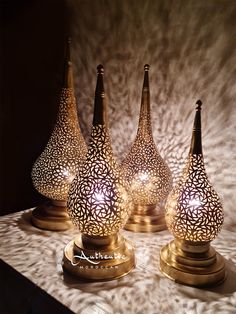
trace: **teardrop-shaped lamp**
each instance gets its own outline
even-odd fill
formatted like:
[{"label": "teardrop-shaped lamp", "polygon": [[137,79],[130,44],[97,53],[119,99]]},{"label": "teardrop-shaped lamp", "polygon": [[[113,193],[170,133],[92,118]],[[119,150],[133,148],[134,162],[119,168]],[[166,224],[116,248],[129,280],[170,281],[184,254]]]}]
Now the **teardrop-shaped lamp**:
[{"label": "teardrop-shaped lamp", "polygon": [[163,207],[163,203],[172,187],[172,179],[170,170],[165,162],[160,155],[155,144],[152,133],[150,106],[150,101],[149,78],[148,73],[149,69],[149,65],[144,65],[144,78],[138,130],[135,140],[127,156],[122,163],[121,168],[124,173],[135,207],[125,227],[125,229],[137,232],[154,232],[166,229]]},{"label": "teardrop-shaped lamp", "polygon": [[167,276],[177,282],[193,286],[209,286],[218,284],[225,279],[225,270],[223,257],[219,254],[210,246],[210,242],[218,235],[223,223],[223,210],[221,202],[218,196],[209,182],[205,169],[202,151],[201,134],[201,101],[199,100],[197,104],[189,156],[181,178],[179,182],[171,192],[167,199],[165,210],[166,210],[166,219],[167,225],[170,231],[174,236],[175,240],[163,247],[160,253],[160,270]]},{"label": "teardrop-shaped lamp", "polygon": [[66,246],[64,253],[63,266],[64,270],[77,277],[82,279],[95,281],[115,279],[128,273],[134,266],[134,253],[133,246],[119,234],[119,229],[124,226],[132,209],[132,201],[126,189],[125,183],[121,175],[119,167],[114,160],[110,140],[106,118],[106,101],[103,83],[103,66],[99,65],[98,70],[97,83],[95,95],[94,114],[91,138],[85,162],[78,174],[73,181],[69,191],[68,204],[68,209],[71,220],[78,227],[80,234]]},{"label": "teardrop-shaped lamp", "polygon": [[76,102],[74,94],[72,64],[70,57],[70,40],[68,40],[66,52],[63,85],[61,92],[58,113],[56,123],[52,134],[44,150],[33,165],[31,176],[33,184],[37,191],[49,199],[50,201],[36,208],[32,213],[32,222],[37,227],[48,230],[65,230],[73,226],[68,215],[66,205],[69,187],[76,174],[84,161],[87,150],[85,142],[80,129],[77,113]]}]

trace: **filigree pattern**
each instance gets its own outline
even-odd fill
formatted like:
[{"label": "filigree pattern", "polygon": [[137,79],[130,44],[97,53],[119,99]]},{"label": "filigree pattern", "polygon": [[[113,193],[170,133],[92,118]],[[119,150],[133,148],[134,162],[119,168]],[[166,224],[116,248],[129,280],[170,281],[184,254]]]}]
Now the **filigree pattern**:
[{"label": "filigree pattern", "polygon": [[189,159],[184,169],[182,177],[179,182],[168,197],[166,205],[166,218],[167,226],[176,238],[192,241],[211,241],[216,237],[222,226],[223,222],[223,214],[222,205],[218,196],[210,184],[206,174],[202,155],[193,154],[189,156]]},{"label": "filigree pattern", "polygon": [[138,135],[129,154],[122,164],[122,168],[125,174],[125,178],[129,184],[131,193],[135,204],[143,205],[152,204],[156,204],[166,198],[171,188],[172,184],[171,175],[170,171],[168,167],[158,152],[151,136],[143,137]]},{"label": "filigree pattern", "polygon": [[85,157],[87,150],[79,125],[76,108],[76,104],[73,88],[62,88],[58,115],[55,127],[47,145],[42,153],[36,161],[32,169],[32,180],[35,187],[39,193],[51,199],[65,201],[67,197],[69,186],[79,169]]},{"label": "filigree pattern", "polygon": [[[192,0],[184,1],[157,1],[149,0],[141,1],[119,1],[119,11],[116,1],[93,1],[69,0],[70,10],[73,14],[72,24],[73,52],[75,59],[75,80],[76,92],[81,103],[88,104],[93,102],[94,92],[92,87],[95,83],[94,70],[90,65],[105,61],[107,69],[111,74],[106,83],[109,102],[109,116],[112,123],[110,133],[114,155],[121,162],[127,155],[136,135],[135,125],[138,121],[140,96],[139,91],[143,77],[142,68],[145,62],[150,62],[154,74],[151,78],[152,94],[152,114],[153,136],[158,146],[158,151],[167,163],[172,173],[174,183],[178,183],[186,158],[189,147],[190,133],[185,131],[192,128],[192,106],[188,105],[195,102],[197,97],[201,97],[207,105],[202,118],[204,146],[209,149],[204,157],[207,168],[208,176],[224,202],[225,226],[236,225],[235,205],[236,201],[236,144],[236,115],[235,60],[236,42],[234,34],[236,29],[236,11],[235,0],[219,1]],[[83,134],[89,139],[93,107],[84,105],[80,115]],[[118,36],[111,37],[111,30]]]},{"label": "filigree pattern", "polygon": [[116,233],[125,224],[132,209],[132,202],[126,190],[125,183],[122,178],[118,167],[113,159],[111,146],[106,126],[102,125],[97,125],[92,127],[92,134],[86,161],[71,185],[68,198],[68,211],[72,221],[80,230],[84,234],[95,236],[107,236]]},{"label": "filigree pattern", "polygon": [[160,155],[155,145],[152,133],[150,102],[149,79],[148,73],[149,69],[149,65],[147,63],[144,67],[144,77],[140,112],[139,119],[139,124],[137,134],[133,145],[128,155],[122,163],[121,167],[124,172],[125,178],[129,185],[134,204],[140,206],[155,205],[166,198],[172,187],[172,180],[171,173],[167,165]]}]

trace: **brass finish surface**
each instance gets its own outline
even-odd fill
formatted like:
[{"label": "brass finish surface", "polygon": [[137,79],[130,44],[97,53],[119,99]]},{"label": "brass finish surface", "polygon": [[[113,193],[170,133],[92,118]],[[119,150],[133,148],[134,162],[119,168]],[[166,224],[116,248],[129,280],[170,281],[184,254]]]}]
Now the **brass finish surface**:
[{"label": "brass finish surface", "polygon": [[80,127],[77,112],[77,107],[73,84],[72,63],[70,57],[70,39],[67,44],[64,73],[63,86],[61,90],[58,107],[57,119],[52,133],[45,148],[32,167],[32,183],[37,191],[49,199],[57,200],[66,202],[70,185],[78,172],[84,161],[87,149]]},{"label": "brass finish surface", "polygon": [[86,238],[81,234],[73,240],[69,242],[64,251],[64,255],[62,265],[64,270],[74,276],[81,280],[90,281],[103,281],[117,279],[129,273],[134,268],[135,264],[134,250],[132,244],[120,235],[101,237],[100,242],[98,237],[94,237]]},{"label": "brass finish surface", "polygon": [[90,142],[88,148],[88,153],[80,170],[70,186],[68,197],[68,212],[73,223],[77,226],[81,233],[92,236],[93,238],[97,236],[101,238],[115,234],[119,229],[123,228],[133,208],[133,204],[131,196],[128,191],[126,183],[123,177],[119,166],[114,158],[110,138],[106,114],[107,110],[107,105],[103,79],[104,72],[103,65],[97,66],[97,82],[95,94],[93,127],[92,125]]},{"label": "brass finish surface", "polygon": [[130,242],[125,240],[118,232],[125,224],[133,208],[133,203],[130,195],[127,190],[127,186],[119,167],[114,158],[113,155],[107,122],[106,109],[107,106],[103,80],[104,69],[102,65],[97,66],[97,80],[94,105],[94,115],[90,141],[86,158],[83,165],[70,186],[68,197],[68,212],[73,223],[80,230],[81,234],[73,240],[69,242],[64,251],[64,255],[62,264],[64,271],[70,273],[71,275],[87,281],[103,281],[116,279],[129,273],[135,264],[134,251],[133,247]]},{"label": "brass finish surface", "polygon": [[225,279],[226,275],[224,261],[223,257],[219,254],[210,246],[209,242],[201,243],[197,243],[181,240],[174,240],[162,248],[160,254],[160,269],[167,277],[175,281],[175,282],[187,285],[199,287],[212,286],[222,283]]},{"label": "brass finish surface", "polygon": [[126,224],[124,228],[124,229],[135,232],[155,232],[167,229],[164,212],[161,211],[158,207],[151,205],[148,205],[144,206],[136,206],[134,211],[133,211]]},{"label": "brass finish surface", "polygon": [[32,217],[31,217],[33,225],[41,229],[49,230],[54,231],[61,231],[69,229],[73,227],[73,225],[69,218],[67,211],[67,209],[64,202],[60,203],[59,201],[53,202],[53,201],[36,207],[32,212]]},{"label": "brass finish surface", "polygon": [[152,133],[151,114],[150,99],[149,76],[149,65],[144,65],[144,76],[140,111],[138,128],[136,137],[127,156],[126,156],[121,165],[122,172],[129,188],[130,195],[132,196],[133,202],[137,210],[132,212],[129,220],[125,228],[126,229],[137,232],[154,232],[166,229],[165,223],[164,214],[154,213],[150,213],[145,209],[161,205],[165,200],[172,187],[172,179],[170,169],[164,160],[160,155],[155,144]]},{"label": "brass finish surface", "polygon": [[193,127],[190,149],[185,167],[179,181],[172,190],[168,196],[165,207],[165,215],[167,226],[175,238],[182,239],[194,242],[207,242],[213,240],[218,234],[223,224],[224,217],[222,204],[220,199],[216,192],[213,188],[208,178],[205,167],[202,149],[201,122],[201,109],[202,103],[199,99],[196,104],[196,109]]}]

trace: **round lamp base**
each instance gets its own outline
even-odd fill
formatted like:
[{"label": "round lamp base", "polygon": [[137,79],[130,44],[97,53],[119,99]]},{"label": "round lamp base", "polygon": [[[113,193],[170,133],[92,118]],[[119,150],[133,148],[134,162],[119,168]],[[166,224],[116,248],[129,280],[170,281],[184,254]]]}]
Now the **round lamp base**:
[{"label": "round lamp base", "polygon": [[158,207],[150,205],[146,205],[148,206],[137,206],[129,218],[124,228],[124,229],[135,232],[156,232],[161,231],[167,229],[164,212],[161,211]]},{"label": "round lamp base", "polygon": [[69,242],[64,251],[64,255],[62,264],[64,271],[82,280],[89,281],[104,281],[116,279],[126,275],[134,268],[135,264],[134,249],[131,243],[125,239],[120,235],[104,237],[95,237],[80,235],[73,240]]},{"label": "round lamp base", "polygon": [[61,231],[69,229],[73,227],[73,225],[69,218],[67,211],[66,203],[64,202],[57,201],[53,201],[37,207],[33,210],[31,219],[34,226],[41,229],[53,231]]},{"label": "round lamp base", "polygon": [[174,240],[161,249],[160,256],[160,268],[163,274],[178,283],[198,287],[204,287],[217,285],[223,282],[226,277],[225,266],[223,257],[212,248],[209,243],[195,244],[179,240]]}]

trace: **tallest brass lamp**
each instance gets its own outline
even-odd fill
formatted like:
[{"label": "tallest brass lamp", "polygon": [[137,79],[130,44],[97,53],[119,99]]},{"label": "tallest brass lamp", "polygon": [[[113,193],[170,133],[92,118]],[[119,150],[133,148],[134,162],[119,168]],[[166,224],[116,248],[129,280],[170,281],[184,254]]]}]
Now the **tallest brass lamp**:
[{"label": "tallest brass lamp", "polygon": [[168,277],[177,282],[193,286],[211,286],[222,282],[225,277],[225,270],[223,257],[219,254],[210,246],[210,242],[218,235],[223,223],[223,210],[222,205],[218,196],[211,185],[206,175],[202,151],[201,134],[201,108],[202,104],[200,99],[197,104],[189,156],[181,178],[179,182],[168,196],[166,206],[166,220],[168,228],[174,236],[175,240],[163,247],[160,253],[160,267],[162,272]]},{"label": "tallest brass lamp", "polygon": [[35,226],[42,229],[51,230],[65,230],[73,226],[67,212],[66,204],[69,187],[84,159],[87,149],[85,142],[80,129],[77,113],[76,102],[74,94],[72,66],[70,55],[70,38],[66,46],[66,50],[64,74],[63,84],[60,96],[59,108],[57,118],[53,132],[44,150],[34,163],[31,174],[33,184],[38,192],[48,198],[48,202],[35,208],[32,213],[32,221]]}]

